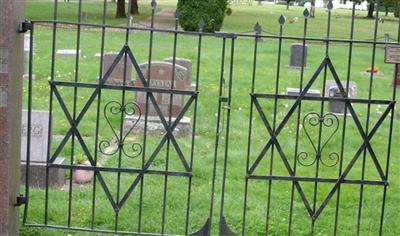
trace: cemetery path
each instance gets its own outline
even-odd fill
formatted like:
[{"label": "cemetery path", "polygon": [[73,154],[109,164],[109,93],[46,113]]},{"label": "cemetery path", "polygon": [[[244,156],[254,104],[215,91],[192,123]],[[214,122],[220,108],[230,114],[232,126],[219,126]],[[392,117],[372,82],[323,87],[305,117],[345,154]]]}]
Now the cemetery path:
[{"label": "cemetery path", "polygon": [[[160,11],[156,13],[155,12],[154,22],[154,26],[155,28],[166,29],[174,29],[175,25],[175,13],[176,9],[174,8],[165,8]],[[145,20],[139,22],[139,25],[144,26],[150,27],[151,23],[151,16]]]}]

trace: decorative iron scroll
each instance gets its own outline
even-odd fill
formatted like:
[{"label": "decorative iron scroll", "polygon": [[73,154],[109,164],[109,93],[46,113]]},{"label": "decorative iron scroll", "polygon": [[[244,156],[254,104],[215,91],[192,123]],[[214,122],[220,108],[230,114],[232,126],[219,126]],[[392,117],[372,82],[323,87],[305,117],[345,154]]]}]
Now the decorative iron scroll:
[{"label": "decorative iron scroll", "polygon": [[[314,159],[309,153],[304,151],[299,153],[296,158],[299,164],[303,166],[309,166],[314,165],[318,159],[324,166],[328,167],[332,167],[337,165],[340,159],[338,152],[331,152],[326,156],[322,155],[324,149],[331,140],[337,131],[339,127],[339,119],[335,114],[331,113],[327,113],[322,116],[315,112],[311,112],[304,116],[302,123],[305,133],[315,152]],[[310,129],[314,127],[319,127],[318,136],[317,143],[311,138]],[[322,139],[322,130],[328,130],[329,134],[328,139],[324,141],[320,139]]]},{"label": "decorative iron scroll", "polygon": [[[116,141],[102,140],[99,144],[99,149],[101,153],[108,156],[112,156],[120,150],[121,150],[123,154],[130,158],[135,158],[139,156],[142,152],[142,145],[136,142],[131,145],[130,146],[129,150],[126,150],[125,139],[132,131],[135,128],[141,117],[141,111],[138,105],[133,102],[122,105],[122,104],[116,101],[111,101],[106,104],[104,108],[104,116],[115,137]],[[117,133],[117,129],[114,128],[111,121],[112,117],[117,117],[123,115],[127,115],[131,116],[136,115],[137,119],[131,119],[132,124],[127,132],[125,132],[121,139]],[[107,149],[112,147],[114,142],[117,146],[117,148],[111,151],[106,151]]]}]

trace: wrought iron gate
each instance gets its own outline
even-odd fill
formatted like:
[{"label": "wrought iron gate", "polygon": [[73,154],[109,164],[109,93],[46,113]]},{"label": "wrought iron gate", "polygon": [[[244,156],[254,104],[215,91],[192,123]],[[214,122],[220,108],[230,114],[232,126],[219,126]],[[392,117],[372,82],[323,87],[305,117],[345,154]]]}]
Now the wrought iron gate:
[{"label": "wrought iron gate", "polygon": [[[151,1],[152,14],[150,27],[135,27],[129,15],[126,26],[108,25],[106,21],[107,5],[105,0],[101,24],[82,22],[83,1],[78,0],[77,23],[58,20],[58,1],[54,1],[54,20],[26,21],[30,35],[29,76],[27,83],[27,133],[25,183],[26,202],[23,217],[23,226],[92,232],[143,235],[213,235],[350,234],[362,234],[367,187],[383,193],[374,203],[380,210],[372,214],[378,222],[370,232],[383,235],[390,158],[395,114],[396,88],[385,88],[384,98],[374,94],[375,72],[378,50],[384,46],[399,45],[399,40],[378,40],[379,6],[376,13],[372,40],[356,40],[354,36],[356,1],[353,5],[348,39],[339,39],[331,36],[332,2],[327,3],[326,38],[308,37],[309,12],[306,8],[299,22],[305,33],[301,36],[285,36],[286,19],[282,14],[277,21],[279,34],[265,33],[260,24],[256,24],[252,33],[203,33],[204,21],[199,21],[199,32],[185,32],[178,29],[179,13],[176,14],[175,29],[154,29],[156,1]],[[33,188],[29,180],[33,170],[32,151],[32,112],[35,107],[35,90],[33,74],[38,63],[32,49],[37,27],[44,25],[51,30],[50,73],[48,83],[48,111],[48,148],[44,171],[44,189]],[[163,42],[154,39],[160,35],[171,40],[172,68],[168,88],[151,87],[153,62],[160,59],[154,55],[154,47]],[[100,41],[98,80],[81,79],[80,69],[86,58],[81,55],[82,36],[86,31],[97,31]],[[356,44],[371,49],[370,71],[362,87],[366,89],[365,97],[353,97],[350,93],[353,65],[358,63],[360,59],[353,60],[353,51]],[[62,43],[57,34],[67,34],[73,30],[77,33],[73,60],[63,63],[73,63],[74,72],[69,75],[71,81],[60,79],[57,62],[57,43]],[[180,40],[188,40],[190,58],[194,61],[194,88],[176,88],[177,59]],[[284,61],[285,42],[298,42],[301,49],[301,66],[292,74],[286,72]],[[112,33],[123,37],[111,66],[104,68],[103,59],[107,49],[106,35]],[[88,170],[95,173],[89,188],[72,183],[76,170]],[[62,190],[54,188],[50,185],[53,170],[65,170],[69,178]],[[340,221],[341,211],[352,204],[356,205],[353,226]],[[318,62],[306,66],[307,43],[319,48]],[[162,131],[156,134],[151,133],[149,113],[152,105]],[[123,63],[123,78],[120,84],[109,83],[109,79],[119,63]],[[177,135],[185,116],[191,116],[190,134]],[[386,139],[385,153],[377,152],[372,139]],[[266,61],[263,54],[272,52],[265,50],[264,45],[273,45],[276,61]],[[136,35],[145,35],[149,53],[144,57],[140,43]],[[332,56],[332,48],[339,45],[348,49],[347,55]],[[251,61],[237,73],[235,59],[244,57]],[[177,97],[184,100],[184,107],[173,117],[174,104]],[[145,95],[145,107],[128,99],[141,93]],[[133,85],[127,75],[132,65],[138,81]],[[341,114],[328,112],[328,106],[337,105],[343,109]],[[329,77],[335,89],[334,96],[325,89]],[[212,61],[205,66],[202,56],[208,49]],[[79,156],[84,156],[90,165],[76,165]],[[295,93],[283,93],[283,87],[297,86]],[[159,94],[167,100],[167,109],[160,107]],[[54,162],[63,154],[68,163]],[[235,86],[240,79],[246,80],[245,87]],[[312,89],[322,89],[320,96],[312,95]],[[147,62],[146,73],[139,64],[141,60]],[[247,94],[244,100],[236,99],[238,93]],[[344,191],[348,191],[345,207],[342,200]],[[102,165],[100,158],[105,158],[112,164]],[[238,44],[246,49],[237,54]],[[210,75],[209,85],[201,84]],[[318,220],[324,216],[322,226],[318,226]],[[375,113],[374,107],[384,110]],[[58,137],[52,134],[56,128]],[[127,116],[135,118],[126,121]]]}]

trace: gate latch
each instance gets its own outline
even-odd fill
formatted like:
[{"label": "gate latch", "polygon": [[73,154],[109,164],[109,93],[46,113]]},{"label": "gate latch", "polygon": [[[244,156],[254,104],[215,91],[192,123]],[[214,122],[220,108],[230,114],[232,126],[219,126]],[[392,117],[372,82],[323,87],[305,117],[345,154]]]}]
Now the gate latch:
[{"label": "gate latch", "polygon": [[16,203],[15,202],[14,206],[20,206],[27,203],[27,199],[24,195],[20,194],[21,195],[17,196]]},{"label": "gate latch", "polygon": [[21,22],[21,24],[20,24],[18,32],[21,33],[25,33],[30,30],[32,29],[32,23],[30,21],[24,20],[26,21]]}]

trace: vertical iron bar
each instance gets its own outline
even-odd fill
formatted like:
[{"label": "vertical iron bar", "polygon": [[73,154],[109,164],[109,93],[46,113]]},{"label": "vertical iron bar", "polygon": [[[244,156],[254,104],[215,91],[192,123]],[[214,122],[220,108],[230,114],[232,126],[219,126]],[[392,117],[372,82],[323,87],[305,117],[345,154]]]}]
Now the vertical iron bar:
[{"label": "vertical iron bar", "polygon": [[[322,122],[319,123],[318,142],[316,162],[316,171],[315,178],[319,178],[319,172],[321,153],[322,131],[322,126],[323,126]],[[313,211],[315,214],[317,201],[318,191],[318,183],[317,180],[314,184],[313,205]],[[327,33],[326,38],[329,40],[330,36],[331,16],[331,9],[328,10],[327,29]],[[325,97],[325,90],[327,74],[327,67],[325,64],[324,73],[322,91],[322,97]],[[321,103],[320,113],[320,117],[323,117],[325,104],[324,100],[322,100]],[[311,235],[314,235],[315,223],[316,219],[312,218],[311,227]],[[327,41],[326,40],[325,57],[329,57],[329,41]]]},{"label": "vertical iron bar", "polygon": [[[98,95],[96,116],[95,141],[94,158],[95,166],[97,166],[98,156],[99,131],[100,124],[101,100],[101,96],[102,92],[101,88],[101,84],[103,73],[104,47],[105,49],[105,28],[106,20],[107,4],[107,0],[104,0],[103,4],[102,29],[101,41],[100,60],[99,78],[98,81],[99,91]],[[96,189],[97,171],[95,171],[94,178],[93,177],[92,204],[92,209],[91,228],[94,229],[95,222],[96,196]]]},{"label": "vertical iron bar", "polygon": [[[279,92],[279,82],[280,78],[281,60],[282,48],[283,38],[282,40],[284,22],[280,22],[279,34],[278,45],[278,54],[276,71],[275,90],[274,108],[273,113],[273,119],[272,130],[274,134],[276,130],[276,122],[277,112],[278,98],[277,96]],[[269,231],[270,209],[271,205],[272,183],[273,183],[271,179],[270,178],[268,185],[267,195],[266,224],[266,233],[267,235]],[[269,168],[269,176],[272,176],[273,172],[274,155],[275,147],[275,143],[273,143],[271,147],[271,156]],[[283,17],[283,15],[280,16]]]},{"label": "vertical iron bar", "polygon": [[[346,88],[346,92],[348,95],[350,83],[351,69],[352,61],[353,47],[353,43],[352,41],[354,37],[355,14],[355,7],[357,3],[358,2],[353,2],[351,21],[350,35],[349,50],[348,54],[347,75]],[[347,103],[345,103],[345,107],[343,121],[343,125],[341,143],[340,159],[339,166],[339,170],[338,177],[340,177],[342,173],[343,167],[344,150],[345,144],[346,133],[347,117],[348,110],[347,105]],[[341,187],[340,184],[337,191],[336,208],[335,212],[334,231],[334,235],[336,236],[337,234],[339,218],[339,212]]]},{"label": "vertical iron bar", "polygon": [[[360,235],[360,231],[362,214],[363,203],[364,193],[364,184],[361,184],[360,188],[359,201],[358,209],[357,224],[357,236]],[[368,96],[368,100],[371,100],[372,96],[372,95],[374,72],[373,68],[375,67],[376,45],[375,43],[372,46],[371,70],[370,74],[369,91]],[[374,34],[373,42],[375,42],[376,42],[377,38],[378,28],[379,12],[380,0],[377,0],[376,13],[375,19]],[[365,134],[368,135],[369,131],[371,105],[372,104],[368,103],[367,108],[367,114],[366,123]],[[366,148],[364,148],[362,164],[362,167],[361,180],[365,179],[366,153],[367,152]]]},{"label": "vertical iron bar", "polygon": [[[244,236],[246,231],[246,214],[248,189],[248,185],[249,179],[247,175],[249,171],[250,160],[251,150],[251,145],[252,127],[253,121],[252,123],[253,115],[253,108],[254,104],[253,102],[253,98],[251,95],[250,100],[250,106],[249,111],[250,109],[249,120],[249,129],[247,141],[247,148],[246,169],[245,185],[244,194],[244,205],[243,210],[242,231],[242,236]],[[257,56],[259,36],[260,32],[256,32],[254,39],[253,60],[252,80],[251,81],[251,93],[253,94],[255,90],[256,71],[257,67]]]},{"label": "vertical iron bar", "polygon": [[[155,14],[156,2],[155,0],[152,0],[151,4],[152,8],[151,15],[151,25],[149,39],[149,52],[148,56],[147,75],[147,81],[150,86],[151,74],[151,66],[153,46],[154,28],[154,18]],[[144,169],[145,167],[146,154],[147,134],[148,113],[149,105],[149,92],[146,92],[146,105],[144,117],[145,117],[144,122],[143,142],[142,161],[142,167],[140,168]],[[140,192],[139,201],[138,224],[138,232],[140,235],[141,231],[142,223],[143,199],[144,179],[144,175],[143,174],[140,180]]]},{"label": "vertical iron bar", "polygon": [[[124,56],[123,79],[123,86],[124,86],[121,93],[121,106],[120,125],[120,129],[118,141],[119,141],[118,146],[119,147],[118,154],[118,169],[120,169],[122,165],[123,143],[124,142],[123,137],[123,124],[126,104],[125,103],[126,92],[125,87],[126,83],[127,63],[127,53],[125,52]],[[126,25],[127,25],[125,36],[125,46],[128,47],[129,43],[130,22],[131,16],[130,10],[131,8],[132,0],[128,0],[128,12]],[[120,198],[121,176],[121,172],[117,172],[117,188],[116,203],[119,204]],[[120,209],[118,208],[115,212],[115,225],[114,227],[115,231],[118,231],[119,213]]]},{"label": "vertical iron bar", "polygon": [[[166,161],[165,170],[166,172],[164,176],[164,181],[163,202],[162,215],[161,234],[164,234],[165,230],[166,212],[166,208],[168,181],[168,177],[167,173],[169,169],[170,147],[170,139],[168,135],[167,138],[166,157]],[[176,17],[175,22],[175,28],[173,46],[172,70],[172,76],[170,81],[171,83],[170,90],[174,89],[175,75],[176,60],[177,42],[177,41],[178,19]],[[168,122],[168,126],[171,127],[171,116],[173,104],[173,93],[170,93],[169,106]]]},{"label": "vertical iron bar", "polygon": [[[388,180],[389,171],[389,167],[391,155],[391,151],[393,135],[394,119],[395,115],[395,111],[394,106],[391,111],[390,123],[389,132],[387,153],[386,168],[385,172],[386,180]],[[385,207],[386,203],[386,197],[388,184],[384,186],[383,195],[383,199],[381,209],[380,225],[379,230],[379,235],[382,235],[384,222]],[[395,83],[396,81],[394,81],[393,89],[392,94],[392,100],[396,102],[396,98],[397,88]],[[395,64],[395,67],[394,80],[396,80],[399,72],[399,67],[398,69],[399,64]],[[398,24],[398,33],[397,42],[400,42],[400,19],[399,17]]]},{"label": "vertical iron bar", "polygon": [[[304,74],[305,52],[304,47],[305,49],[307,33],[308,21],[308,9],[306,8],[303,14],[305,18],[304,19],[303,35],[302,46],[303,50],[302,51],[301,67],[300,76],[299,89],[300,93],[303,90]],[[296,130],[296,134],[295,149],[293,163],[294,168],[293,169],[294,174],[296,175],[297,167],[297,158],[299,146],[300,125],[301,119],[301,111],[302,105],[301,100],[298,107],[297,119]],[[288,235],[290,236],[292,232],[293,209],[294,205],[294,200],[295,186],[292,181],[291,195],[290,202],[288,226]]]},{"label": "vertical iron bar", "polygon": [[[221,98],[223,90],[224,80],[224,75],[225,57],[226,39],[224,36],[222,43],[221,61],[219,91],[218,111],[217,116],[216,134],[215,141],[214,159],[213,162],[212,184],[211,188],[210,213],[209,217],[210,221],[210,225],[212,225],[213,211],[214,204],[215,190],[216,175],[217,163],[220,133],[221,111],[222,103]],[[211,229],[208,234],[211,235]]]},{"label": "vertical iron bar", "polygon": [[25,175],[25,196],[28,201],[26,201],[24,208],[23,221],[23,225],[26,223],[27,219],[29,199],[29,177],[30,161],[31,139],[31,128],[32,100],[32,81],[33,61],[32,63],[33,57],[33,43],[34,29],[34,25],[32,22],[32,27],[30,31],[29,54],[29,62],[28,75],[29,79],[28,84],[28,101],[27,124],[27,141],[26,152]]},{"label": "vertical iron bar", "polygon": [[[79,0],[78,5],[78,16],[77,35],[76,48],[75,69],[74,82],[76,83],[78,82],[79,72],[79,66],[80,48],[80,44],[81,24],[80,26],[81,20],[82,4],[82,0]],[[68,209],[68,221],[67,223],[68,227],[71,227],[72,207],[72,194],[73,190],[72,186],[73,184],[72,178],[73,180],[73,171],[71,167],[70,169],[70,173],[69,186]],[[74,124],[75,126],[76,119],[77,99],[78,93],[78,89],[75,85],[74,89],[73,102],[73,118]],[[75,148],[75,132],[73,132],[72,135],[71,143],[70,166],[73,166],[74,162]]]},{"label": "vertical iron bar", "polygon": [[[193,120],[191,143],[190,164],[190,169],[192,172],[193,168],[194,149],[195,141],[195,134],[196,130],[197,112],[198,101],[198,97],[197,93],[195,99],[194,103]],[[200,69],[201,52],[202,42],[202,36],[203,35],[199,34],[198,41],[197,61],[196,72],[196,82],[195,89],[196,93],[199,91]],[[189,176],[188,185],[187,206],[186,212],[185,229],[185,235],[188,235],[189,222],[190,218],[190,211],[191,195],[192,179],[192,175]]]},{"label": "vertical iron bar", "polygon": [[[227,110],[226,119],[226,124],[225,129],[226,127],[225,136],[224,158],[223,171],[222,181],[221,194],[220,217],[220,222],[222,222],[224,217],[224,211],[225,189],[226,180],[227,168],[228,154],[229,148],[229,142],[230,120],[232,91],[233,69],[234,60],[235,38],[232,38],[231,41],[230,63],[229,73],[228,90],[228,98],[227,107],[222,108]],[[220,235],[221,233],[221,226],[219,229]]]},{"label": "vertical iron bar", "polygon": [[[52,139],[51,132],[52,122],[53,100],[53,89],[54,89],[53,85],[50,86],[49,103],[49,119],[48,128],[49,126],[48,133],[48,143],[46,162],[45,187],[45,205],[44,224],[47,225],[48,221],[48,209],[49,187],[49,161],[51,154],[51,143]],[[54,4],[53,21],[52,44],[51,67],[50,78],[50,82],[54,82],[55,61],[57,28],[57,24],[58,4],[58,0],[55,0]]]}]

